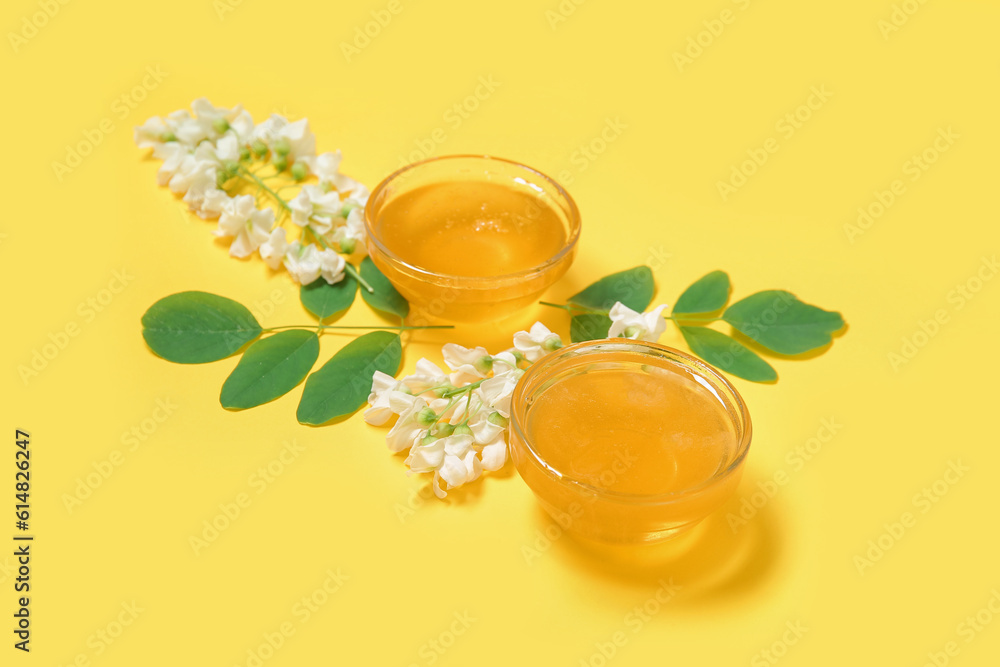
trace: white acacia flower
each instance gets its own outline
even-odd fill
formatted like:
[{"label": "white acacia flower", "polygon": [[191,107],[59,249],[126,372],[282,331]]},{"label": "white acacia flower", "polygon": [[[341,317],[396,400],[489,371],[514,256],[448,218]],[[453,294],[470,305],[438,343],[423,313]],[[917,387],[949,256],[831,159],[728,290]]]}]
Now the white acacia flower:
[{"label": "white acacia flower", "polygon": [[401,382],[414,394],[420,394],[438,388],[453,388],[448,376],[439,366],[425,358],[421,358],[416,364],[416,372],[403,378]]},{"label": "white acacia flower", "polygon": [[482,467],[472,446],[474,441],[472,436],[463,434],[432,439],[414,445],[410,450],[406,463],[413,472],[434,472],[432,487],[436,496],[442,498],[447,495],[447,491],[474,480],[481,474]]},{"label": "white acacia flower", "polygon": [[511,395],[519,379],[525,371],[518,369],[514,369],[496,375],[482,382],[478,389],[484,403],[492,408],[506,418],[510,417],[511,403]]},{"label": "white acacia flower", "polygon": [[260,141],[269,146],[278,138],[281,128],[288,124],[288,120],[278,114],[273,114],[261,123],[257,124],[252,132],[251,141]]},{"label": "white acacia flower", "polygon": [[163,186],[168,185],[171,180],[181,167],[186,157],[190,156],[192,153],[191,149],[187,146],[178,142],[170,142],[166,143],[156,144],[153,148],[153,156],[158,159],[164,161],[158,170],[157,177],[158,185]]},{"label": "white acacia flower", "polygon": [[204,179],[191,186],[183,197],[183,201],[200,217],[204,219],[213,219],[219,217],[232,198],[224,191],[215,186],[216,185]]},{"label": "white acacia flower", "polygon": [[172,191],[178,194],[183,194],[193,187],[205,189],[212,187],[216,187],[218,170],[217,164],[212,161],[199,159],[191,154],[183,156],[177,169],[170,179],[169,186]]},{"label": "white acacia flower", "polygon": [[406,394],[402,392],[394,391],[389,394],[389,411],[400,415],[386,437],[387,447],[394,453],[405,450],[414,445],[418,437],[422,437],[425,431],[436,418],[436,415],[423,398]]},{"label": "white acacia flower", "polygon": [[446,365],[452,370],[451,381],[456,387],[485,378],[492,368],[493,362],[492,357],[484,347],[478,347],[470,349],[453,343],[447,343],[442,349],[443,354]]},{"label": "white acacia flower", "polygon": [[253,134],[255,127],[252,117],[247,111],[241,109],[233,118],[229,120],[230,130],[236,137],[239,143],[243,145],[249,144],[252,140]]},{"label": "white acacia flower", "polygon": [[476,412],[482,404],[481,400],[471,392],[467,392],[451,399],[438,399],[438,401],[447,401],[441,411],[443,421],[455,426],[459,425],[466,421],[468,417]]},{"label": "white acacia flower", "polygon": [[646,313],[638,313],[617,301],[609,313],[612,323],[608,334],[609,338],[621,337],[652,342],[656,342],[666,328],[666,322],[662,315],[662,311],[668,307],[665,303]]},{"label": "white acacia flower", "polygon": [[297,240],[288,245],[283,261],[286,268],[296,281],[306,286],[321,276],[330,284],[334,284],[343,279],[346,263],[343,257],[329,249],[320,250],[313,244],[303,244]]},{"label": "white acacia flower", "polygon": [[290,163],[298,159],[311,157],[315,155],[315,137],[309,129],[307,118],[292,122],[277,114],[272,114],[269,118],[255,128],[252,136],[253,140],[259,140],[275,151],[279,146],[287,150],[287,156]]},{"label": "white acacia flower", "polygon": [[493,372],[495,376],[518,368],[518,360],[511,349],[497,354],[493,356]]},{"label": "white acacia flower", "polygon": [[[141,125],[137,125],[132,131],[132,138],[138,148],[154,148],[168,142],[176,142],[177,138],[173,133],[178,123],[171,124],[169,115],[166,120],[154,115]],[[183,115],[187,115],[187,111],[182,111]]]},{"label": "white acacia flower", "polygon": [[386,423],[394,413],[390,399],[392,392],[401,391],[406,389],[405,385],[391,376],[380,371],[374,371],[371,393],[368,398],[369,407],[363,414],[364,420],[369,424],[379,426]]},{"label": "white acacia flower", "polygon": [[527,360],[533,363],[549,352],[562,347],[562,342],[559,335],[550,331],[542,322],[537,322],[527,331],[521,331],[514,334],[513,343],[516,350],[522,353]]},{"label": "white acacia flower", "polygon": [[337,173],[332,179],[333,186],[338,192],[348,195],[344,203],[354,203],[363,207],[366,204],[370,194],[368,189],[361,183],[341,173]]},{"label": "white acacia flower", "polygon": [[274,210],[269,208],[262,211],[256,208],[256,199],[250,195],[243,195],[230,200],[223,205],[217,229],[214,233],[218,236],[230,236],[235,237],[230,248],[230,254],[235,257],[247,257],[263,243],[269,240],[271,229],[274,223]]},{"label": "white acacia flower", "polygon": [[220,161],[238,161],[239,157],[239,150],[240,146],[237,136],[231,133],[219,138],[215,145],[216,158]]},{"label": "white acacia flower", "polygon": [[228,109],[214,106],[205,98],[200,98],[191,103],[192,109],[195,113],[194,120],[182,122],[175,132],[179,140],[193,146],[205,139],[213,139],[223,134],[243,111],[242,106],[238,105],[232,109]]},{"label": "white acacia flower", "polygon": [[161,117],[155,116],[150,118],[141,126],[135,126],[133,133],[133,139],[139,148],[154,148],[168,141],[172,132]]},{"label": "white acacia flower", "polygon": [[366,254],[366,235],[363,209],[359,207],[350,210],[345,224],[334,229],[329,236],[330,243],[336,243],[344,253],[351,254],[355,252]]},{"label": "white acacia flower", "polygon": [[319,252],[314,244],[303,244],[296,239],[287,248],[283,261],[285,267],[291,276],[299,283],[303,285],[311,284],[319,277],[321,270]]},{"label": "white acacia flower", "polygon": [[327,192],[318,186],[306,185],[300,191],[296,197],[289,202],[289,206],[292,212],[292,222],[300,227],[308,226],[319,235],[326,234],[332,228],[334,219],[339,217],[342,206],[339,195],[336,191]]},{"label": "white acacia flower", "polygon": [[505,419],[498,413],[482,410],[468,423],[477,444],[482,446],[480,455],[483,469],[489,471],[500,470],[506,461],[507,449]]},{"label": "white acacia flower", "polygon": [[331,249],[324,249],[318,253],[320,264],[320,273],[327,283],[334,284],[343,280],[346,263],[343,257]]},{"label": "white acacia flower", "polygon": [[288,157],[290,162],[300,158],[315,156],[315,148],[316,142],[315,135],[310,131],[307,118],[302,119],[289,123],[280,128],[278,132],[278,138],[287,140],[289,147]]},{"label": "white acacia flower", "polygon": [[262,243],[259,249],[260,256],[267,265],[272,269],[278,269],[284,259],[286,253],[290,246],[287,241],[285,228],[277,227],[271,231],[268,240]]},{"label": "white acacia flower", "polygon": [[332,184],[339,172],[339,168],[342,158],[342,153],[338,150],[334,152],[326,152],[314,157],[304,157],[303,160],[309,169],[310,173],[317,177],[320,183],[328,183]]}]

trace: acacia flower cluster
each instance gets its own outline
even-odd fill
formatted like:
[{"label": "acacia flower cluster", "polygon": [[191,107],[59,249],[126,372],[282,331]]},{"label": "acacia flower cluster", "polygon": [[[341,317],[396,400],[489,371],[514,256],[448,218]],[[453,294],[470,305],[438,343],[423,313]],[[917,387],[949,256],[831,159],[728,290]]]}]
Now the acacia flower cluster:
[{"label": "acacia flower cluster", "polygon": [[380,372],[374,374],[368,409],[364,413],[365,420],[371,425],[384,425],[395,415],[397,419],[387,434],[387,444],[392,453],[409,450],[405,463],[413,473],[433,473],[432,489],[437,497],[444,498],[449,490],[478,479],[484,471],[495,471],[503,466],[507,457],[507,426],[509,422],[511,394],[526,367],[562,345],[560,337],[537,322],[530,330],[515,333],[513,347],[493,356],[484,347],[468,348],[449,343],[443,347],[443,358],[450,372],[445,371],[428,359],[422,358],[416,363],[416,372],[399,380]]},{"label": "acacia flower cluster", "polygon": [[[214,107],[206,98],[192,102],[193,114],[181,109],[164,117],[153,117],[135,129],[134,138],[139,148],[151,148],[153,156],[163,161],[158,173],[158,182],[184,198],[190,209],[203,219],[219,219],[215,235],[232,239],[229,254],[240,259],[256,253],[273,270],[283,266],[298,283],[310,284],[322,276],[329,284],[339,282],[346,271],[354,271],[341,255],[365,251],[363,212],[369,193],[365,186],[339,172],[341,157],[340,151],[316,154],[316,140],[305,118],[292,122],[275,113],[258,125],[240,105],[230,109]],[[296,229],[291,240],[282,224],[289,219]],[[280,194],[289,187],[299,190],[292,199]]]}]

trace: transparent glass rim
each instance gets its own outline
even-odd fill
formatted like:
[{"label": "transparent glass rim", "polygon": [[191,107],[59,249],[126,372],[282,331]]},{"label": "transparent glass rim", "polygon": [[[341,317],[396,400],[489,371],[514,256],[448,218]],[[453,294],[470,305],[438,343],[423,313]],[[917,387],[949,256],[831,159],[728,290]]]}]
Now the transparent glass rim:
[{"label": "transparent glass rim", "polygon": [[[648,505],[666,504],[690,498],[715,485],[738,470],[748,453],[752,437],[752,425],[748,409],[742,397],[733,385],[718,371],[700,359],[676,349],[656,343],[618,338],[575,343],[547,355],[530,367],[519,380],[512,394],[511,422],[510,429],[533,461],[548,476],[561,484],[607,499],[625,503]],[[577,358],[581,365],[595,361],[589,357],[606,352],[625,352],[639,355],[661,367],[672,365],[684,366],[708,380],[715,386],[723,388],[725,396],[733,403],[725,406],[737,432],[738,441],[736,454],[730,464],[699,484],[674,491],[658,494],[632,494],[609,491],[575,479],[551,466],[536,450],[525,430],[527,413],[525,395],[530,386],[543,383],[552,367],[568,359]]]},{"label": "transparent glass rim", "polygon": [[[581,230],[581,219],[577,205],[568,192],[555,180],[543,173],[522,163],[489,155],[473,154],[455,154],[430,158],[409,164],[395,171],[381,181],[371,193],[365,208],[364,220],[367,237],[382,256],[407,272],[435,284],[446,283],[468,288],[494,288],[499,283],[514,283],[532,278],[545,273],[550,268],[556,265],[575,249]],[[494,276],[462,276],[432,271],[411,264],[388,249],[374,231],[375,210],[381,206],[377,203],[385,190],[402,175],[428,165],[458,159],[487,161],[507,164],[529,172],[539,179],[551,185],[565,204],[568,217],[569,228],[566,242],[555,255],[539,265],[516,272]]]}]

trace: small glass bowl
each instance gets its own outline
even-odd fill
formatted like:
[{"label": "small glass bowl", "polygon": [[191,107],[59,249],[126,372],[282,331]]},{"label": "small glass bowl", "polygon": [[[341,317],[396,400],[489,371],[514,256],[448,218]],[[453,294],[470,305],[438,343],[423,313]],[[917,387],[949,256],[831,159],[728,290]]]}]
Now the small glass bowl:
[{"label": "small glass bowl", "polygon": [[[679,351],[659,344],[621,339],[611,339],[573,344],[544,357],[525,372],[513,392],[510,429],[512,458],[519,473],[544,508],[563,528],[589,539],[616,544],[652,543],[666,539],[692,527],[720,507],[734,492],[740,480],[752,433],[750,417],[745,404],[735,388],[718,372],[702,361]],[[534,401],[551,387],[567,377],[579,375],[595,368],[602,370],[635,369],[640,367],[661,369],[686,375],[701,384],[719,399],[735,435],[736,446],[726,453],[715,475],[692,487],[656,495],[640,495],[615,492],[580,481],[553,467],[540,456],[527,433],[528,416]],[[630,416],[624,413],[620,418],[626,422]]]},{"label": "small glass bowl", "polygon": [[[510,315],[536,301],[546,289],[563,275],[572,263],[581,226],[579,211],[569,194],[551,178],[522,164],[491,156],[453,155],[434,158],[411,164],[395,172],[382,181],[371,194],[365,210],[368,252],[375,264],[422,318],[455,322],[479,322],[499,320]],[[566,241],[557,253],[540,265],[514,273],[481,277],[459,276],[434,272],[409,263],[388,249],[378,235],[379,216],[391,201],[419,187],[446,181],[488,182],[501,183],[532,194],[539,206],[546,206],[555,212],[565,226]]]}]

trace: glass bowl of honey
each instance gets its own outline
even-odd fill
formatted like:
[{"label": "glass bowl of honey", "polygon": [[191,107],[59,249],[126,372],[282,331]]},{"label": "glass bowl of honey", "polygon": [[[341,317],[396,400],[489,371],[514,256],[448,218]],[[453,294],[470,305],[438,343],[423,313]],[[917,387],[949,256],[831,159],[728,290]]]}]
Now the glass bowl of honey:
[{"label": "glass bowl of honey", "polygon": [[511,455],[518,472],[550,515],[564,528],[586,538],[606,543],[629,544],[659,542],[692,527],[720,507],[736,490],[751,441],[751,420],[743,399],[725,377],[699,359],[663,345],[622,339],[610,339],[573,344],[543,357],[526,371],[513,392],[510,427]]},{"label": "glass bowl of honey", "polygon": [[458,322],[483,322],[504,319],[532,303],[568,269],[573,260],[581,223],[578,208],[568,193],[551,178],[523,164],[491,156],[455,155],[434,158],[409,165],[388,176],[372,192],[365,210],[368,252],[373,262],[408,301],[420,318]]}]

